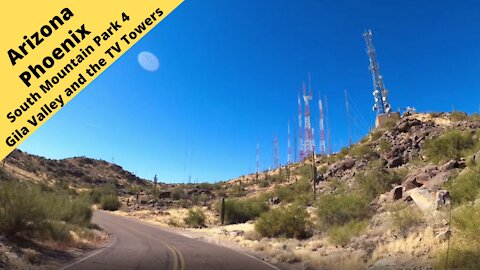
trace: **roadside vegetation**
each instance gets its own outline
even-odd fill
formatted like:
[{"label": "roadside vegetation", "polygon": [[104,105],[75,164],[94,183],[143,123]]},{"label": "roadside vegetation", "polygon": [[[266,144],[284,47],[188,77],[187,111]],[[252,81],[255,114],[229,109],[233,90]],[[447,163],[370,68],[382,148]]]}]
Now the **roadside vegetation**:
[{"label": "roadside vegetation", "polygon": [[69,231],[87,229],[90,224],[92,213],[89,196],[81,195],[72,198],[67,192],[46,190],[36,185],[29,185],[11,181],[13,182],[0,182],[0,234],[9,237],[16,237],[35,238],[43,240],[53,240],[67,243],[72,241]]}]

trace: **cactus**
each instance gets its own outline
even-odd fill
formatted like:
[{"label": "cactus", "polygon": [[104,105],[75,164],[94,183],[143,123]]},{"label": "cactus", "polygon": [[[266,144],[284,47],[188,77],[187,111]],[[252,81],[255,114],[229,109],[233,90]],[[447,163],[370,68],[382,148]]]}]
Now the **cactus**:
[{"label": "cactus", "polygon": [[221,208],[221,224],[224,225],[225,213],[225,199],[226,198],[222,197]]}]

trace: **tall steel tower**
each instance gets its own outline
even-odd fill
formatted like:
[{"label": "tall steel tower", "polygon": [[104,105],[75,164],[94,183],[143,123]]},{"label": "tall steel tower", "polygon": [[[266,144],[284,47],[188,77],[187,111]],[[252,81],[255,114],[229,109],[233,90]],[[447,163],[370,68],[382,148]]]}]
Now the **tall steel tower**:
[{"label": "tall steel tower", "polygon": [[302,106],[300,96],[300,90],[298,93],[298,117],[299,131],[298,129],[299,135],[299,161],[302,161],[304,158],[304,152],[303,137],[302,118]]},{"label": "tall steel tower", "polygon": [[372,33],[370,29],[363,34],[367,45],[367,54],[369,55],[370,63],[369,68],[372,74],[374,87],[373,96],[374,94],[375,103],[372,110],[376,111],[377,115],[385,114],[389,114],[391,111],[391,107],[388,101],[388,91],[385,87],[383,82],[383,78],[380,72],[379,66],[376,57],[375,50],[372,39]]},{"label": "tall steel tower", "polygon": [[326,142],[325,136],[325,132],[324,117],[323,106],[321,98],[320,97],[318,101],[319,105],[320,119],[319,125],[320,129],[320,143],[319,150],[321,155],[327,155]]},{"label": "tall steel tower", "polygon": [[273,163],[274,168],[272,169],[275,169],[279,167],[279,158],[278,143],[278,139],[275,135],[273,143],[274,149]]},{"label": "tall steel tower", "polygon": [[309,102],[312,98],[312,94],[310,90],[309,96],[308,94],[307,96],[305,81],[303,84],[303,97],[305,105],[305,154],[304,152],[305,157],[309,157],[311,155],[312,149],[312,141],[311,124],[311,120],[310,122],[311,116],[310,111]]}]

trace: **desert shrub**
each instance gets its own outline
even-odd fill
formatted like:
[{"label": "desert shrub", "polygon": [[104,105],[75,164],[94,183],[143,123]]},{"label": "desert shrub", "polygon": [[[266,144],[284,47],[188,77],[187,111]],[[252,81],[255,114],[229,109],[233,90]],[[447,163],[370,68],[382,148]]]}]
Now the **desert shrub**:
[{"label": "desert shrub", "polygon": [[85,226],[89,225],[92,214],[89,196],[83,195],[73,199],[69,196],[68,192],[58,192],[44,191],[39,186],[22,184],[17,182],[8,182],[0,184],[0,234],[10,236],[14,236],[19,234],[24,236],[39,237],[64,242],[71,241],[68,227],[74,225]]},{"label": "desert shrub", "polygon": [[336,194],[340,194],[345,192],[347,189],[347,187],[345,183],[343,182],[338,178],[333,178],[328,182],[328,186],[331,191]]},{"label": "desert shrub", "polygon": [[452,223],[461,233],[470,242],[478,244],[480,248],[480,235],[478,232],[478,228],[480,228],[480,216],[477,214],[480,213],[480,204],[478,203],[473,204],[475,205],[465,204],[457,208],[453,211],[452,218],[453,219]]},{"label": "desert shrub", "polygon": [[368,224],[366,221],[351,221],[345,225],[335,226],[329,228],[327,234],[329,241],[336,245],[345,246],[349,244],[352,238],[358,236],[367,228]]},{"label": "desert shrub", "polygon": [[71,210],[65,221],[69,223],[81,225],[85,226],[89,224],[91,220],[92,216],[92,210],[90,202],[88,196],[80,196],[75,199],[72,200],[71,205]]},{"label": "desert shrub", "polygon": [[217,189],[217,186],[214,184],[203,182],[205,183],[200,183],[199,186],[199,188],[212,191],[213,190]]},{"label": "desert shrub", "polygon": [[390,151],[392,146],[391,143],[386,140],[382,139],[381,141],[380,139],[378,146],[379,144],[379,150],[384,153]]},{"label": "desert shrub", "polygon": [[362,194],[368,199],[372,200],[378,196],[392,189],[393,185],[397,185],[401,184],[402,179],[400,175],[399,175],[394,172],[390,172],[383,169],[376,168],[372,168],[364,173],[360,173],[355,176],[359,191]]},{"label": "desert shrub", "polygon": [[325,174],[328,170],[328,166],[324,165],[323,165],[319,167],[317,171],[319,172],[317,173]]},{"label": "desert shrub", "polygon": [[305,164],[307,165],[302,165],[302,166],[298,168],[298,175],[302,177],[300,178],[310,178],[311,176],[311,165]]},{"label": "desert shrub", "polygon": [[[480,225],[480,217],[478,214],[480,210],[480,205],[477,203],[473,205],[466,204],[456,208],[453,212],[452,217],[452,224],[456,229],[454,232],[454,237],[452,237],[452,241],[448,259],[448,269],[461,270],[471,270],[478,269],[478,265],[480,265],[480,236],[478,233],[478,229]],[[445,269],[446,261],[446,249],[438,253],[435,269]]]},{"label": "desert shrub", "polygon": [[455,122],[460,121],[462,121],[467,120],[468,116],[467,114],[463,112],[454,111],[450,113],[450,119]]},{"label": "desert shrub", "polygon": [[304,239],[310,237],[310,227],[309,216],[304,207],[296,204],[291,205],[291,206],[274,209],[262,214],[255,224],[255,230],[263,236],[268,237],[277,237],[281,236],[290,238]]},{"label": "desert shrub", "polygon": [[371,141],[376,141],[382,137],[383,133],[381,130],[376,130],[372,132],[371,135]]},{"label": "desert shrub", "polygon": [[353,221],[359,221],[364,219],[369,216],[368,201],[360,195],[353,193],[347,194],[331,194],[320,197],[317,207],[317,217],[320,225],[325,229],[327,229],[333,226],[341,226]]},{"label": "desert shrub", "polygon": [[172,190],[171,195],[171,199],[174,200],[178,200],[185,199],[186,197],[185,191],[183,187],[181,186],[177,186]]},{"label": "desert shrub", "polygon": [[110,211],[114,211],[119,209],[121,205],[121,203],[116,195],[106,195],[101,198],[100,205],[101,209]]},{"label": "desert shrub", "polygon": [[[230,224],[234,224],[243,223],[256,218],[269,209],[268,205],[264,202],[257,199],[243,199],[245,200],[237,199],[225,199],[225,219],[226,223]],[[219,205],[217,209],[220,214],[221,209],[220,202],[219,200]]]},{"label": "desert shrub", "polygon": [[101,187],[99,187],[95,188],[90,191],[90,195],[91,201],[93,204],[97,204],[101,202],[102,197],[108,195],[116,195],[117,190],[114,184],[106,184]]},{"label": "desert shrub", "polygon": [[414,227],[418,225],[423,222],[423,216],[421,212],[416,208],[408,207],[406,208],[392,212],[391,216],[390,216],[393,227],[400,232],[403,236],[407,236],[408,232]]},{"label": "desert shrub", "polygon": [[229,190],[228,194],[232,197],[244,197],[246,194],[245,188],[243,184],[239,183],[241,184],[235,185]]},{"label": "desert shrub", "polygon": [[38,228],[46,219],[46,213],[44,208],[40,202],[41,195],[39,190],[20,184],[13,182],[2,183],[0,187],[0,232],[12,236],[18,233],[28,233]]},{"label": "desert shrub", "polygon": [[274,196],[278,197],[281,202],[285,202],[289,203],[298,200],[304,200],[309,198],[313,195],[311,193],[312,188],[311,183],[308,178],[302,178],[302,179],[291,185],[277,186],[274,191]]},{"label": "desert shrub", "polygon": [[471,120],[474,121],[480,121],[480,114],[478,113],[473,113],[470,117]]},{"label": "desert shrub", "polygon": [[190,209],[188,212],[187,216],[184,220],[185,225],[189,226],[187,227],[191,227],[198,228],[205,227],[205,223],[206,217],[204,213],[201,209]]},{"label": "desert shrub", "polygon": [[276,174],[272,176],[272,180],[271,181],[275,183],[281,183],[285,182],[286,178],[285,180],[285,176],[279,173],[280,174]]},{"label": "desert shrub", "polygon": [[177,203],[177,207],[184,208],[188,209],[188,208],[192,207],[193,202],[191,200],[185,199],[180,199]]},{"label": "desert shrub", "polygon": [[357,144],[350,149],[350,155],[357,158],[361,158],[372,153],[373,153],[373,151],[368,145],[362,144]]},{"label": "desert shrub", "polygon": [[265,180],[260,180],[259,182],[259,186],[262,188],[266,188],[266,187],[270,186],[270,181],[263,179]]},{"label": "desert shrub", "polygon": [[475,141],[472,134],[468,132],[463,132],[456,130],[451,130],[446,132],[446,133],[439,137],[428,140],[424,145],[424,150],[425,154],[430,161],[437,163],[441,161],[445,161],[455,159],[459,159],[473,153],[475,146]]},{"label": "desert shrub", "polygon": [[464,203],[473,201],[477,198],[480,193],[480,187],[479,174],[475,170],[471,170],[466,173],[459,175],[452,180],[446,184],[446,188],[449,190],[453,203],[458,205]]}]

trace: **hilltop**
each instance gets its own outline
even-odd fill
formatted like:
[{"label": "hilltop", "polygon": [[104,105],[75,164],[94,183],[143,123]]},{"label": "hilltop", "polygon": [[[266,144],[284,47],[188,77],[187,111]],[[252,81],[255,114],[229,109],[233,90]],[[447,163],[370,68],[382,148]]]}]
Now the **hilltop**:
[{"label": "hilltop", "polygon": [[39,184],[44,184],[52,187],[59,186],[66,186],[74,189],[87,190],[107,184],[112,183],[121,191],[126,191],[130,186],[150,187],[152,183],[138,177],[115,164],[100,160],[83,157],[78,157],[56,160],[33,155],[15,149],[4,161],[2,165],[3,171],[11,177],[22,181],[26,181]]}]

